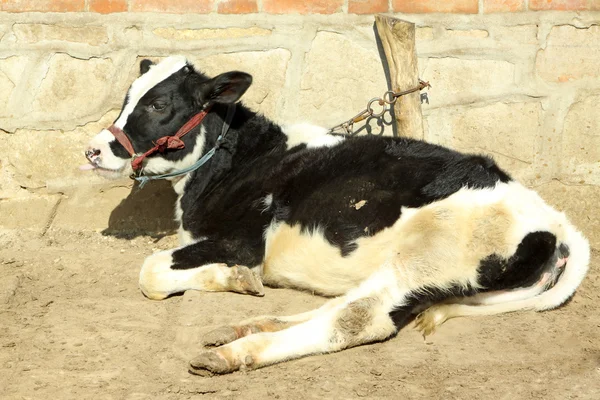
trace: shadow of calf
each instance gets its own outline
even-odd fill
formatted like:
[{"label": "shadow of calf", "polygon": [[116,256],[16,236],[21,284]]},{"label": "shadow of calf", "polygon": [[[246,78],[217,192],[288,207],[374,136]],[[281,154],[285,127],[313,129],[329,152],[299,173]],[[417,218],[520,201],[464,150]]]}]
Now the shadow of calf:
[{"label": "shadow of calf", "polygon": [[109,220],[108,226],[101,234],[119,238],[130,239],[140,236],[147,235],[158,240],[167,235],[175,233],[178,227],[174,220],[174,208],[177,197],[170,183],[166,181],[156,181],[148,184],[141,190],[136,182],[128,196],[112,211]]}]

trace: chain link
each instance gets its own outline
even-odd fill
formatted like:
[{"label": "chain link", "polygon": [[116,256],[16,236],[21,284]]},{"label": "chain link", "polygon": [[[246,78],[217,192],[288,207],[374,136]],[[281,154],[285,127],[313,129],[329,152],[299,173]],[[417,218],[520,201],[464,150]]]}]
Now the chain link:
[{"label": "chain link", "polygon": [[[359,113],[355,116],[347,121],[333,127],[329,132],[333,133],[337,130],[343,130],[343,133],[348,134],[353,134],[354,124],[362,121],[368,118],[379,118],[394,105],[398,98],[405,95],[419,91],[425,88],[429,88],[432,86],[427,82],[420,80],[418,86],[401,92],[390,91],[386,91],[382,97],[371,99],[367,104],[367,108]],[[381,107],[378,113],[374,108],[374,103],[376,108]]]}]

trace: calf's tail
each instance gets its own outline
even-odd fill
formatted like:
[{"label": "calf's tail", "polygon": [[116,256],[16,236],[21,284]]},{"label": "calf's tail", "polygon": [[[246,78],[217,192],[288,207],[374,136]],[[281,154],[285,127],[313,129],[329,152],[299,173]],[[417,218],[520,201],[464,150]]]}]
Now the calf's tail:
[{"label": "calf's tail", "polygon": [[563,272],[554,286],[548,290],[535,297],[534,309],[540,311],[547,310],[559,307],[572,297],[587,273],[590,259],[590,248],[588,240],[569,222],[563,214],[559,214],[562,220],[560,225],[564,230],[564,236],[559,235],[562,244],[566,246],[568,253],[568,258]]}]

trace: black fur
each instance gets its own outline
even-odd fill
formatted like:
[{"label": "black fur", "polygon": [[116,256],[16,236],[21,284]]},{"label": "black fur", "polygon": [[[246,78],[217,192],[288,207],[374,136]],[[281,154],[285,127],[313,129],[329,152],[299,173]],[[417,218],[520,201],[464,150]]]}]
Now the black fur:
[{"label": "black fur", "polygon": [[150,60],[148,59],[145,59],[140,62],[140,75],[145,74],[150,68],[150,67],[155,64]]},{"label": "black fur", "polygon": [[480,262],[478,282],[488,291],[493,290],[504,290],[530,286],[539,281],[543,271],[549,271],[557,262],[557,248],[556,237],[548,232],[532,232],[523,238],[514,255],[507,259],[501,257],[495,254],[489,256]]},{"label": "black fur", "polygon": [[560,257],[563,258],[568,258],[570,254],[569,248],[565,243],[561,243],[558,249],[560,253]]}]

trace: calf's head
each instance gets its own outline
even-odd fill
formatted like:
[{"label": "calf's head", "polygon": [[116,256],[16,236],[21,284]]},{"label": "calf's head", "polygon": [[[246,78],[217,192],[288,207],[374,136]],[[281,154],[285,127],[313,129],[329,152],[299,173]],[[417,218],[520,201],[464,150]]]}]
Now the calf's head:
[{"label": "calf's head", "polygon": [[[173,135],[195,115],[204,110],[208,110],[215,104],[230,104],[236,102],[245,92],[253,80],[249,74],[235,71],[225,73],[211,79],[198,72],[182,57],[170,57],[155,65],[149,60],[143,60],[140,65],[140,75],[132,84],[127,94],[120,114],[111,128],[104,129],[91,140],[85,152],[88,163],[81,169],[91,169],[106,177],[117,177],[130,174],[132,170],[130,163],[132,157],[123,145],[115,137],[111,131],[122,131],[131,144],[134,153],[141,154],[153,147],[159,138]],[[202,125],[183,137],[185,148],[153,154],[144,160],[143,170],[144,174],[161,174],[190,166],[200,157],[205,150],[206,132]]]}]

